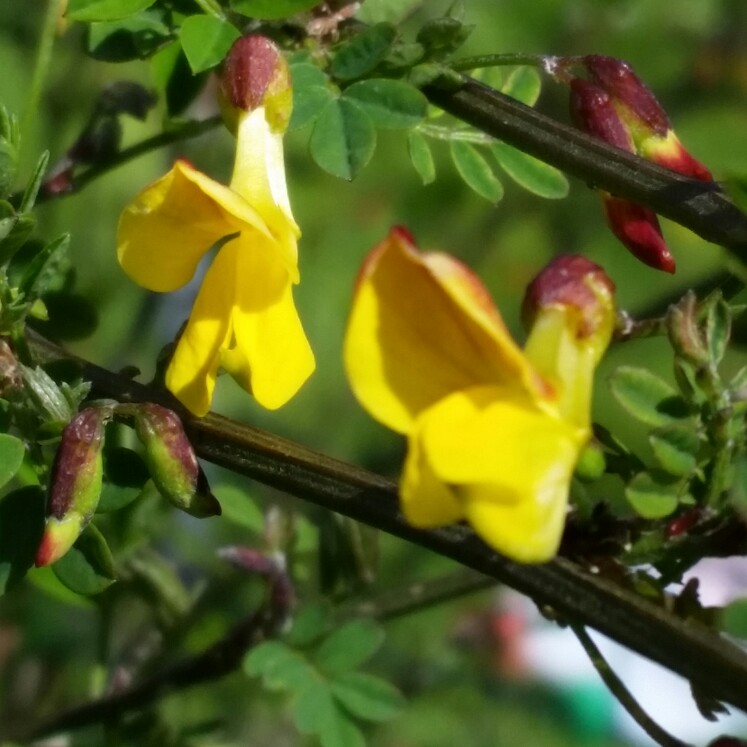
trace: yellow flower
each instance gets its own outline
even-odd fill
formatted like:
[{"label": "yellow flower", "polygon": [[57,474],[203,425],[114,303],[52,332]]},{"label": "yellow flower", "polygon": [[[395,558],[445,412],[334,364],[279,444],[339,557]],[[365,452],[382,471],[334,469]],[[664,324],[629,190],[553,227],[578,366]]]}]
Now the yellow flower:
[{"label": "yellow flower", "polygon": [[597,266],[579,257],[562,257],[530,287],[526,312],[536,317],[524,352],[515,344],[481,282],[463,265],[444,253],[420,254],[405,230],[396,228],[369,256],[359,276],[345,341],[345,365],[354,393],[365,408],[382,423],[408,436],[408,452],[401,482],[402,511],[409,522],[418,527],[432,527],[466,519],[489,545],[520,562],[542,562],[555,555],[561,538],[571,477],[578,455],[590,436],[590,402],[593,371],[610,339],[614,321],[611,283]]},{"label": "yellow flower", "polygon": [[[219,184],[184,161],[177,161],[171,171],[144,189],[124,210],[118,228],[118,260],[131,279],[150,290],[168,293],[189,282],[202,256],[218,243],[222,244],[205,276],[187,324],[179,340],[166,374],[166,385],[189,410],[201,416],[208,412],[219,367],[226,370],[265,407],[275,409],[292,397],[315,368],[314,359],[293,302],[292,285],[298,282],[297,239],[301,235],[290,210],[285,178],[282,137],[290,110],[286,67],[274,45],[261,37],[244,37],[239,51],[268,54],[279,72],[273,80],[263,82],[265,94],[246,109],[233,102],[237,142],[235,165],[229,186]],[[276,81],[284,78],[286,85],[278,96]]]}]

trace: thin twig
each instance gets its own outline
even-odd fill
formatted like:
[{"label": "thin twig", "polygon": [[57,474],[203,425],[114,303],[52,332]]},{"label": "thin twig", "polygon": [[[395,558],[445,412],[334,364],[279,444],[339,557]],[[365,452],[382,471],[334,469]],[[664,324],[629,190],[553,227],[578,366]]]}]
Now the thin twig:
[{"label": "thin twig", "polygon": [[645,205],[688,228],[703,238],[728,248],[743,262],[747,262],[747,216],[724,195],[717,183],[698,181],[676,173],[617,148],[561,123],[471,78],[463,77],[460,85],[428,85],[422,90],[432,103],[465,122],[582,180],[588,184],[629,200]]},{"label": "thin twig", "polygon": [[[84,703],[54,716],[27,732],[22,741],[36,739],[121,717],[133,710],[152,706],[157,699],[230,674],[239,667],[247,651],[277,633],[277,620],[266,611],[260,611],[238,625],[223,638],[204,651],[174,664],[125,690]],[[340,607],[335,616],[337,620],[364,617],[387,620],[408,615],[439,603],[495,586],[495,580],[465,569],[454,573],[401,588],[384,592],[381,596]]]},{"label": "thin twig", "polygon": [[66,192],[54,193],[41,192],[35,202],[39,203],[74,194],[81,191],[85,187],[92,182],[126,163],[150,152],[177,142],[197,137],[217,127],[223,121],[219,115],[202,120],[194,120],[186,122],[177,128],[160,133],[119,151],[114,157],[90,167],[72,178],[72,189]]},{"label": "thin twig", "polygon": [[654,721],[644,710],[609,665],[594,642],[588,634],[583,625],[571,624],[570,626],[600,677],[618,701],[635,721],[646,733],[650,737],[662,747],[693,747],[689,744],[684,742],[671,735]]},{"label": "thin twig", "polygon": [[[199,457],[315,504],[337,512],[441,554],[513,588],[570,619],[578,620],[688,679],[711,696],[747,711],[747,654],[706,627],[683,620],[646,599],[561,557],[541,565],[523,565],[512,561],[491,550],[466,526],[458,525],[427,531],[408,525],[398,508],[397,487],[381,476],[324,455],[270,433],[212,414],[200,419],[192,418],[168,393],[148,387],[79,359],[83,378],[92,382],[97,395],[124,401],[154,401],[179,411]],[[42,359],[73,358],[57,347],[34,336],[33,351]]]}]

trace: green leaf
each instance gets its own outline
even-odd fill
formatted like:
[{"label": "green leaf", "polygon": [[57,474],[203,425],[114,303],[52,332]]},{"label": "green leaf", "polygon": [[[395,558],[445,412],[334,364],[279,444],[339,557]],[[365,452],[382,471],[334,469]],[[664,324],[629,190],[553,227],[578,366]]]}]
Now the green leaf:
[{"label": "green leaf", "polygon": [[415,126],[423,120],[427,114],[428,102],[424,95],[413,86],[403,81],[386,79],[371,79],[355,83],[344,91],[343,98],[354,99],[369,116],[376,127],[387,129],[407,129]]},{"label": "green leaf", "polygon": [[675,511],[679,503],[680,482],[672,482],[671,477],[662,473],[645,471],[637,474],[626,487],[625,492],[626,498],[637,513],[644,518],[655,519],[666,517]]},{"label": "green leaf", "polygon": [[33,564],[44,531],[45,503],[44,491],[38,486],[28,486],[12,492],[0,499],[0,596],[19,582]]},{"label": "green leaf", "polygon": [[717,366],[722,360],[727,348],[731,333],[731,313],[728,304],[721,298],[719,298],[709,307],[705,325],[706,339],[711,360]]},{"label": "green leaf", "polygon": [[659,464],[665,471],[674,476],[683,477],[690,475],[696,467],[696,458],[700,443],[697,432],[692,428],[681,425],[672,424],[658,428],[649,435],[649,440],[655,456]]},{"label": "green leaf", "polygon": [[211,68],[222,61],[235,41],[241,36],[237,28],[226,21],[207,15],[194,15],[185,19],[180,29],[180,39],[182,47],[192,70],[196,74]]},{"label": "green leaf", "polygon": [[396,37],[396,30],[391,24],[380,23],[366,28],[338,49],[333,58],[330,69],[333,76],[341,80],[349,80],[363,76],[379,64],[385,57]]},{"label": "green leaf", "polygon": [[361,619],[346,623],[328,636],[317,649],[314,656],[314,662],[324,673],[334,675],[355,669],[372,656],[384,641],[384,630],[372,620]]},{"label": "green leaf", "polygon": [[723,609],[720,619],[720,627],[723,632],[741,638],[747,638],[747,598],[742,598],[733,601]]},{"label": "green leaf", "polygon": [[8,483],[16,473],[20,467],[24,459],[25,449],[24,443],[19,439],[9,434],[0,433],[0,488]]},{"label": "green leaf", "polygon": [[70,261],[67,253],[70,242],[70,234],[64,234],[45,246],[33,259],[26,268],[19,282],[19,287],[29,299],[34,299],[44,294],[49,288],[70,266]]},{"label": "green leaf", "polygon": [[368,115],[354,102],[343,98],[331,100],[324,108],[315,123],[310,140],[310,151],[313,159],[322,169],[335,176],[350,180],[367,164],[373,154],[376,144],[376,131]]},{"label": "green leaf", "polygon": [[234,484],[223,484],[217,486],[213,491],[221,506],[223,518],[228,520],[235,524],[260,535],[265,525],[265,517],[255,501],[247,492],[245,487]]},{"label": "green leaf", "polygon": [[69,0],[65,16],[70,20],[87,22],[96,21],[108,21],[122,19],[144,10],[154,4],[156,0]]},{"label": "green leaf", "polygon": [[425,137],[415,129],[408,134],[408,152],[413,166],[422,180],[423,185],[427,185],[433,182],[436,176],[435,169],[435,165],[430,147]]},{"label": "green leaf", "polygon": [[104,537],[97,528],[90,523],[71,549],[59,560],[53,566],[53,570],[58,579],[69,589],[81,595],[88,596],[100,593],[110,586],[116,579],[113,557]]},{"label": "green leaf", "polygon": [[285,18],[310,9],[319,4],[319,0],[231,0],[230,7],[236,12],[249,17],[264,20],[275,20]]},{"label": "green leaf", "polygon": [[458,171],[465,183],[479,195],[492,202],[497,202],[503,197],[503,188],[501,183],[495,175],[486,160],[478,150],[471,144],[459,141],[452,141],[450,145],[451,157]]},{"label": "green leaf", "polygon": [[610,386],[613,394],[619,403],[632,415],[639,420],[649,425],[658,426],[666,425],[687,417],[689,413],[687,405],[673,387],[646,369],[634,367],[621,366],[610,376]]},{"label": "green leaf", "polygon": [[243,660],[243,669],[248,676],[262,677],[264,685],[267,689],[275,691],[284,690],[298,690],[310,683],[318,681],[318,675],[305,659],[298,653],[281,641],[271,640],[260,644],[251,650]]},{"label": "green leaf", "polygon": [[560,199],[567,196],[569,189],[568,181],[562,172],[538,159],[498,140],[491,147],[492,153],[503,170],[518,184],[534,194],[549,199]]},{"label": "green leaf", "polygon": [[49,151],[44,151],[38,159],[33,173],[21,200],[21,204],[18,208],[18,213],[28,213],[32,208],[34,204],[45,173],[49,162]]},{"label": "green leaf", "polygon": [[541,91],[541,79],[539,74],[535,68],[527,66],[522,66],[513,70],[502,88],[503,93],[529,106],[533,106],[538,99]]},{"label": "green leaf", "polygon": [[318,677],[315,682],[311,683],[296,692],[293,705],[293,719],[297,729],[302,734],[314,734],[320,732],[324,724],[338,716],[336,707],[328,683]]},{"label": "green leaf", "polygon": [[293,108],[288,130],[299,129],[316,120],[325,105],[335,97],[329,86],[328,78],[317,66],[309,63],[298,63],[290,67],[293,90]]},{"label": "green leaf", "polygon": [[123,447],[117,447],[105,446],[103,451],[104,477],[101,495],[96,509],[97,513],[105,513],[120,509],[134,500],[141,494],[144,486],[149,478],[149,473],[143,459],[133,450]]},{"label": "green leaf", "polygon": [[472,31],[474,27],[465,25],[456,18],[445,16],[428,21],[419,31],[416,37],[416,41],[424,46],[428,57],[434,59],[442,59],[460,47],[466,40]]},{"label": "green leaf", "polygon": [[349,672],[333,680],[331,684],[332,693],[348,712],[363,719],[374,721],[386,721],[395,717],[405,708],[405,699],[397,689],[387,682],[377,677],[362,672]]},{"label": "green leaf", "polygon": [[315,602],[304,605],[296,615],[291,629],[287,635],[288,642],[295,647],[302,647],[310,645],[320,638],[327,629],[331,616],[331,609],[328,602]]},{"label": "green leaf", "polygon": [[365,747],[366,743],[360,730],[340,709],[334,708],[323,714],[324,718],[320,726],[319,735],[322,747]]}]

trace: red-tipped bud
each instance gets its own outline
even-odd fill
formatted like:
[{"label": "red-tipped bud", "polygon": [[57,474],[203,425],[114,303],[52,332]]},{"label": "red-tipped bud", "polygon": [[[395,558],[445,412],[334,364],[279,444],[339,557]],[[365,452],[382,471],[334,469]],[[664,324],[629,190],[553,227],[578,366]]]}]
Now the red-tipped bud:
[{"label": "red-tipped bud", "polygon": [[527,288],[522,305],[522,320],[527,328],[531,328],[538,314],[544,310],[556,306],[571,307],[579,311],[579,322],[576,334],[579,339],[593,335],[601,329],[609,327],[611,318],[614,314],[614,283],[600,266],[580,255],[562,255],[551,261],[535,278]]},{"label": "red-tipped bud", "polygon": [[259,35],[250,35],[238,39],[231,48],[225,60],[220,81],[220,90],[225,101],[231,109],[249,112],[263,106],[268,121],[275,131],[285,131],[292,111],[292,93],[289,67],[280,50],[269,38]]},{"label": "red-tipped bud", "polygon": [[177,507],[194,516],[201,517],[220,515],[221,509],[217,500],[210,491],[179,417],[171,410],[156,404],[148,403],[137,406],[135,414],[135,431],[144,448],[144,457],[153,481],[160,493]]},{"label": "red-tipped bud", "polygon": [[672,129],[664,136],[652,136],[645,139],[639,144],[639,154],[645,158],[662,166],[684,175],[703,181],[712,181],[713,177],[708,168],[690,155],[682,145]]},{"label": "red-tipped bud", "polygon": [[570,81],[570,109],[573,122],[583,131],[623,150],[634,152],[635,148],[632,138],[613,103],[609,94],[600,87],[582,79],[575,78]]},{"label": "red-tipped bud", "polygon": [[614,234],[636,258],[651,267],[670,273],[675,272],[675,261],[663,238],[656,213],[648,208],[604,193],[603,200],[608,224]]},{"label": "red-tipped bud", "polygon": [[615,58],[599,55],[588,55],[583,58],[583,63],[592,81],[609,94],[619,103],[624,104],[630,112],[630,118],[629,125],[641,127],[645,125],[653,134],[665,135],[671,128],[670,120],[651,90],[640,80],[628,63]]},{"label": "red-tipped bud", "polygon": [[111,408],[90,407],[80,411],[63,431],[61,443],[56,455],[51,474],[45,530],[35,560],[36,566],[44,566],[55,562],[69,550],[90,520],[98,503],[102,487],[102,451],[106,423],[113,417]]}]

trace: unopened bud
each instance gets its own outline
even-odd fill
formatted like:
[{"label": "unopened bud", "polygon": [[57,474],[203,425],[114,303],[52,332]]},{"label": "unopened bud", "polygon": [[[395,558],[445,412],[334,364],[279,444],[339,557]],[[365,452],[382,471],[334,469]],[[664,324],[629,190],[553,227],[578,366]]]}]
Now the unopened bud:
[{"label": "unopened bud", "polygon": [[648,266],[670,273],[675,272],[675,261],[664,240],[656,213],[649,208],[605,193],[602,198],[608,225],[613,233],[635,257]]},{"label": "unopened bud", "polygon": [[667,314],[667,327],[672,346],[679,357],[696,366],[706,364],[709,360],[709,352],[697,321],[697,300],[694,292],[690,291],[675,305],[671,306]]},{"label": "unopened bud", "polygon": [[137,406],[134,417],[136,434],[144,447],[144,458],[154,483],[161,494],[177,507],[196,517],[220,515],[221,509],[217,500],[210,491],[179,417],[172,411],[157,404],[148,403]]},{"label": "unopened bud", "polygon": [[292,112],[292,91],[289,67],[279,48],[269,38],[259,35],[250,35],[238,39],[231,48],[225,60],[220,82],[220,90],[224,100],[230,109],[246,112],[250,112],[264,106],[266,119],[274,131],[281,132],[286,129]]},{"label": "unopened bud", "polygon": [[522,319],[526,327],[530,328],[535,322],[537,315],[545,309],[558,306],[571,307],[578,311],[578,324],[575,335],[580,339],[594,335],[602,329],[610,329],[614,319],[614,297],[615,285],[602,268],[584,257],[577,255],[562,255],[550,262],[529,285],[526,291],[522,307]]},{"label": "unopened bud", "polygon": [[61,443],[56,455],[51,474],[45,530],[35,560],[36,566],[44,566],[55,562],[69,550],[90,520],[98,503],[102,487],[102,452],[106,423],[112,418],[112,409],[107,407],[90,407],[80,411],[63,430]]},{"label": "unopened bud", "polygon": [[635,147],[632,138],[613,103],[612,99],[608,93],[600,87],[580,78],[575,78],[570,81],[570,109],[572,118],[575,124],[582,130],[593,136],[628,152],[634,152]]}]

